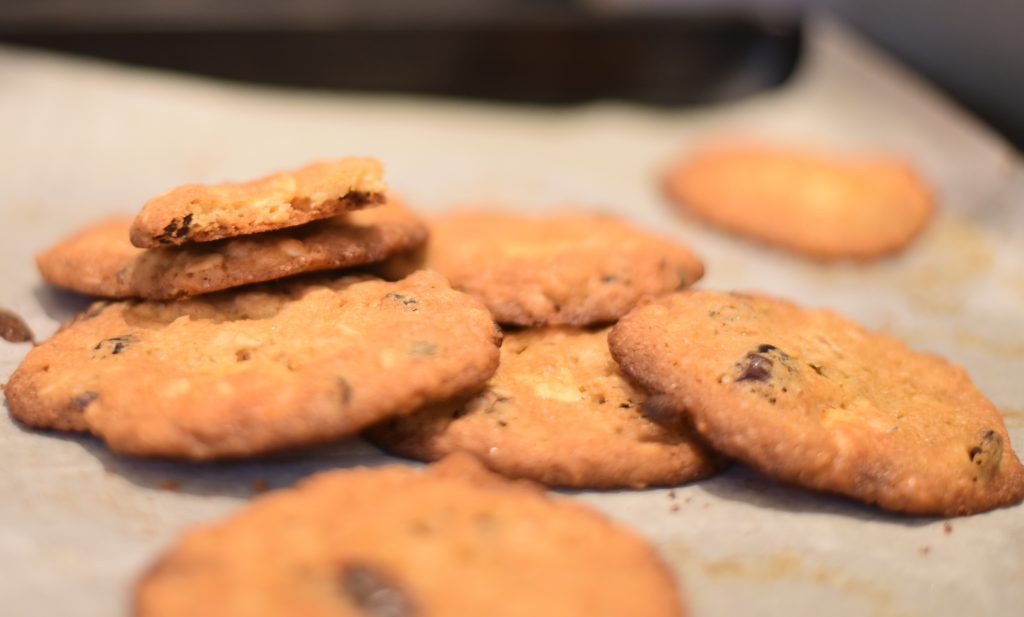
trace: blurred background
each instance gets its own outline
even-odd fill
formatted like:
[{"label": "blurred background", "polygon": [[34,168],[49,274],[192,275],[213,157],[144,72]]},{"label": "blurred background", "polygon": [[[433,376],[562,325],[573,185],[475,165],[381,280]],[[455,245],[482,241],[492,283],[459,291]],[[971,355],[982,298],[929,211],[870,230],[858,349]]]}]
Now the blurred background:
[{"label": "blurred background", "polygon": [[1024,146],[1024,38],[1017,32],[1024,23],[1024,0],[453,0],[0,0],[0,43],[40,48],[241,81],[336,90],[415,93],[564,105],[605,98],[659,105],[694,105],[733,99],[783,84],[801,60],[801,22],[810,11],[829,10],[904,61],[1020,147]]}]

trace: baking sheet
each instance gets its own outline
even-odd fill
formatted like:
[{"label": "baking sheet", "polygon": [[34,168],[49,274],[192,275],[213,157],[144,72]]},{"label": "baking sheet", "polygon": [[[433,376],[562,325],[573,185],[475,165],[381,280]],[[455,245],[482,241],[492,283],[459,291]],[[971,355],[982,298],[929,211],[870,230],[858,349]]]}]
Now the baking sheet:
[{"label": "baking sheet", "polygon": [[[85,303],[40,284],[32,255],[69,230],[104,213],[136,210],[147,197],[180,182],[241,178],[322,156],[371,153],[386,162],[391,183],[424,212],[480,198],[503,199],[532,211],[565,202],[591,204],[692,244],[707,261],[706,288],[759,288],[812,305],[826,305],[960,363],[1004,413],[1014,445],[1024,450],[1024,213],[1024,164],[1000,140],[835,22],[817,17],[808,31],[808,57],[790,87],[737,104],[678,112],[607,103],[562,110],[412,98],[314,94],[245,87],[0,48],[0,163],[4,172],[0,188],[0,306],[20,312],[42,338]],[[572,493],[651,537],[683,582],[696,616],[802,615],[826,609],[832,616],[1019,615],[1024,608],[1024,505],[951,521],[895,516],[855,503],[773,484],[739,465],[716,479],[670,490]],[[132,580],[185,526],[229,513],[264,486],[285,486],[318,469],[394,461],[359,441],[260,462],[193,465],[133,460],[113,455],[91,438],[27,431],[0,416],[0,614],[106,616],[127,614]],[[658,191],[656,172],[676,152],[704,134],[771,135],[840,147],[889,148],[910,154],[936,186],[942,214],[913,248],[896,258],[868,266],[811,264],[725,236],[673,214]],[[0,380],[6,380],[28,347],[0,342]]]}]

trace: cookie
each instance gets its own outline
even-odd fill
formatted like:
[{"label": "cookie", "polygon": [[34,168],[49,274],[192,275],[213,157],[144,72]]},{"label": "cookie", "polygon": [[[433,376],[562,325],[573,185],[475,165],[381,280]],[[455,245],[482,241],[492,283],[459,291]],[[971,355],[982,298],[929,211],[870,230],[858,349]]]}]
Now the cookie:
[{"label": "cookie", "polygon": [[403,417],[391,419],[369,430],[366,436],[385,449],[420,460],[436,460],[452,452],[465,451],[474,454],[491,469],[507,476],[533,479],[548,485],[583,488],[645,487],[651,485],[675,485],[711,475],[719,466],[719,459],[698,442],[682,416],[647,405],[646,397],[622,376],[607,347],[607,328],[596,330],[551,328],[506,332],[499,367],[484,391],[469,400],[454,401]]},{"label": "cookie", "polygon": [[412,249],[426,241],[426,226],[402,204],[392,198],[385,206],[345,214],[282,230],[176,247],[138,249],[127,239],[131,218],[114,217],[92,225],[64,240],[37,256],[37,265],[44,279],[52,284],[88,295],[112,298],[136,297],[161,300],[202,294],[256,282],[267,281],[305,272],[352,267],[382,261],[394,254]]},{"label": "cookie", "polygon": [[431,222],[432,241],[428,243],[426,266],[444,274],[454,286],[483,300],[499,323],[527,326],[554,325],[580,326],[614,321],[633,307],[644,295],[664,293],[689,286],[704,274],[701,261],[685,247],[633,227],[613,217],[594,213],[566,212],[543,217],[489,211],[466,211],[439,217]]},{"label": "cookie", "polygon": [[912,351],[897,339],[867,330],[832,311],[804,309],[788,302],[760,295],[699,291],[674,294],[640,307],[622,319],[609,334],[610,351],[625,372],[674,409],[687,411],[700,434],[717,450],[753,466],[770,477],[815,489],[839,493],[895,511],[923,515],[956,515],[978,512],[1019,502],[1024,496],[1024,468],[1014,453],[1000,413],[973,384],[965,371],[938,356]]},{"label": "cookie", "polygon": [[708,147],[678,162],[669,171],[666,178],[667,192],[683,209],[732,232],[817,259],[871,259],[901,250],[920,233],[933,214],[934,205],[929,188],[906,161],[889,155],[843,155],[757,145]]},{"label": "cookie", "polygon": [[520,617],[620,617],[626,615],[680,617],[686,612],[672,576],[649,543],[584,504],[544,494],[534,486],[505,481],[487,472],[468,456],[454,457],[421,471],[399,465],[322,472],[290,488],[262,495],[225,520],[189,530],[136,583],[134,601],[135,617],[282,617],[291,615],[350,617]]},{"label": "cookie", "polygon": [[140,249],[214,240],[290,227],[382,202],[386,187],[382,179],[382,166],[375,159],[351,157],[345,159],[314,162],[295,170],[276,173],[253,181],[212,185],[187,184],[177,187],[147,202],[132,224],[130,234],[131,242]]},{"label": "cookie", "polygon": [[93,432],[116,451],[136,455],[204,459],[250,456],[281,449],[336,440],[382,420],[481,387],[497,367],[500,335],[485,308],[475,299],[450,289],[440,274],[425,271],[395,283],[349,277],[336,280],[325,277],[220,293],[177,302],[122,302],[98,304],[29,353],[4,387],[12,415],[30,426]]}]

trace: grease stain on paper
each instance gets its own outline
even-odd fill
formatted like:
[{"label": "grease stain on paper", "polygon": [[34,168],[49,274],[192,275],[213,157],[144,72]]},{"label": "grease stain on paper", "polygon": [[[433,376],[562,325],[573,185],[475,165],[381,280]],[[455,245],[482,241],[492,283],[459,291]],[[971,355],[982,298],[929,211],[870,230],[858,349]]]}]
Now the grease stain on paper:
[{"label": "grease stain on paper", "polygon": [[999,410],[1004,418],[1004,422],[1007,427],[1024,427],[1024,410],[1008,408],[1003,408]]},{"label": "grease stain on paper", "polygon": [[704,558],[694,554],[688,547],[675,544],[673,552],[686,561],[696,565],[709,577],[714,579],[733,578],[769,582],[787,580],[803,582],[834,589],[846,595],[858,597],[874,606],[873,617],[921,617],[918,613],[894,607],[894,598],[891,592],[876,583],[849,575],[824,566],[807,563],[800,554],[790,551],[770,553],[753,557],[734,557]]}]

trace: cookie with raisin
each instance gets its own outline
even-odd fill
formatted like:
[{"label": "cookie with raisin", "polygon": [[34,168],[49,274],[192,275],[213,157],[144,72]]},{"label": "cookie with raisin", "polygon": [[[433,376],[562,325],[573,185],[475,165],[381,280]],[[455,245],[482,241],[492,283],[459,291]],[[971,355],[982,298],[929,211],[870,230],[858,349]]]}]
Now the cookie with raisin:
[{"label": "cookie with raisin", "polygon": [[87,295],[112,298],[136,297],[161,300],[192,296],[308,272],[356,267],[379,262],[422,245],[427,236],[426,225],[397,198],[391,197],[381,207],[353,212],[280,230],[201,243],[141,250],[130,243],[128,233],[131,222],[130,217],[114,217],[96,223],[70,236],[38,255],[36,261],[43,278],[49,283]]},{"label": "cookie with raisin", "polygon": [[627,312],[643,297],[665,293],[691,285],[703,275],[703,263],[685,246],[638,228],[612,216],[578,211],[538,216],[486,210],[468,210],[440,216],[430,222],[432,238],[426,251],[425,266],[443,273],[455,287],[482,299],[499,323],[523,326],[560,325],[580,326],[611,322]]},{"label": "cookie with raisin", "polygon": [[261,178],[245,182],[206,185],[188,184],[176,187],[148,201],[134,220],[130,229],[131,243],[140,248],[148,248],[214,240],[290,227],[383,202],[386,187],[381,164],[373,158],[349,157],[343,159],[318,161],[293,170],[275,173]]},{"label": "cookie with raisin", "polygon": [[374,423],[481,387],[497,367],[500,334],[486,309],[474,298],[451,289],[440,274],[422,271],[394,284],[359,276],[336,279],[325,277],[252,287],[173,302],[119,302],[98,304],[27,354],[4,388],[12,416],[33,427],[92,432],[119,453],[199,460],[252,456],[277,450],[327,442],[351,435]]},{"label": "cookie with raisin", "polygon": [[673,294],[639,307],[621,320],[609,334],[610,351],[622,369],[670,407],[691,417],[696,429],[716,450],[746,463],[773,478],[814,489],[843,494],[889,510],[922,515],[962,515],[1019,503],[1024,497],[1024,468],[1013,450],[1000,412],[974,385],[965,370],[938,356],[914,351],[896,338],[870,331],[830,310],[806,310],[792,303],[762,295],[697,291]]},{"label": "cookie with raisin", "polygon": [[134,613],[137,617],[281,617],[299,615],[346,617],[463,617],[482,614],[492,617],[620,617],[624,615],[679,617],[687,613],[674,578],[649,542],[582,503],[547,494],[533,485],[506,481],[486,471],[467,454],[445,460],[422,471],[399,465],[322,472],[287,489],[262,495],[226,519],[187,531],[135,584]]},{"label": "cookie with raisin", "polygon": [[900,251],[923,230],[936,208],[928,185],[907,161],[895,156],[878,154],[850,155],[762,145],[708,146],[673,163],[664,180],[669,194],[681,208],[720,227],[758,241],[820,260],[852,259],[868,260]]},{"label": "cookie with raisin", "polygon": [[721,458],[706,449],[682,416],[659,408],[624,378],[608,351],[607,327],[594,330],[559,327],[539,329],[506,332],[499,367],[482,392],[469,399],[456,400],[382,423],[366,432],[370,440],[389,451],[420,460],[434,461],[452,452],[469,451],[492,470],[510,477],[527,478],[552,486],[584,488],[640,488],[653,485],[675,485],[706,477],[721,467]]}]

